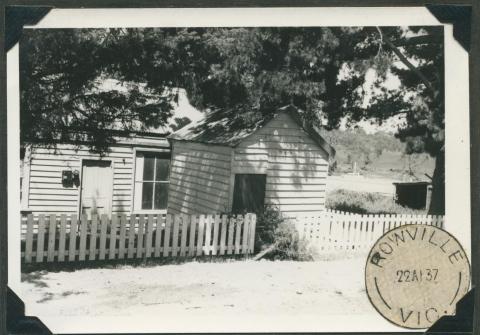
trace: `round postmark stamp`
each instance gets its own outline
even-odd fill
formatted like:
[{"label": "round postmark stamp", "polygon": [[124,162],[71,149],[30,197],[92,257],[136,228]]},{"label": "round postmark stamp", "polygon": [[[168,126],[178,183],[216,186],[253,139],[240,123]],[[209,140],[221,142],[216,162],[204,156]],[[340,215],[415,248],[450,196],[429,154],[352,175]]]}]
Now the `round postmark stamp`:
[{"label": "round postmark stamp", "polygon": [[467,256],[461,245],[451,234],[435,226],[419,225],[403,225],[387,232],[375,243],[368,256],[365,271],[366,291],[371,302],[377,311],[384,317],[391,322],[402,327],[416,329],[427,328],[444,315],[454,315],[456,304],[467,292],[470,285],[470,268]]}]

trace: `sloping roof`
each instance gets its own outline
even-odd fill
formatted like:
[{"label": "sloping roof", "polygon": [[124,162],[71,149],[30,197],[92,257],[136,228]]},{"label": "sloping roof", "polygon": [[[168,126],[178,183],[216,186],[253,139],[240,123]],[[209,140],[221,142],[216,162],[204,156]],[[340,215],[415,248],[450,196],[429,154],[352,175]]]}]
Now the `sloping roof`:
[{"label": "sloping roof", "polygon": [[196,122],[190,124],[182,128],[168,136],[169,139],[180,141],[186,141],[220,145],[235,147],[246,138],[261,128],[267,123],[276,118],[281,113],[288,113],[310,136],[319,146],[327,152],[330,157],[335,157],[335,150],[330,144],[325,141],[316,127],[308,124],[302,120],[299,113],[299,109],[291,105],[289,105],[279,109],[277,113],[268,116],[252,124],[246,125],[239,122],[233,118],[219,113],[210,113],[206,114],[205,118]]}]

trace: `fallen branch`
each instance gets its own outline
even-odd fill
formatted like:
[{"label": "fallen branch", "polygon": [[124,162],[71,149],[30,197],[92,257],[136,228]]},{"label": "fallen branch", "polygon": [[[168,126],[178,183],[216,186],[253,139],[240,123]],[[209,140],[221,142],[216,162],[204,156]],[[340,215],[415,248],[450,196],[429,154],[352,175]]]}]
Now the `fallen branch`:
[{"label": "fallen branch", "polygon": [[253,258],[254,261],[260,260],[262,258],[267,254],[271,252],[276,249],[276,245],[275,243],[271,245],[270,246],[263,250],[254,257]]}]

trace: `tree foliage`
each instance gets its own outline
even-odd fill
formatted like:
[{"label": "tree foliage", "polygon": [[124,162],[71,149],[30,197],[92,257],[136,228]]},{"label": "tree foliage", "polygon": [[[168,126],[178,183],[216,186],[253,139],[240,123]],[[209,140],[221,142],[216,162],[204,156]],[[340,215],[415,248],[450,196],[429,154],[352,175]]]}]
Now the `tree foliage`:
[{"label": "tree foliage", "polygon": [[[254,28],[82,29],[60,29],[26,30],[21,45],[21,137],[23,142],[88,141],[93,150],[104,151],[114,141],[114,130],[126,132],[165,125],[178,98],[178,88],[185,89],[191,103],[199,109],[230,116],[232,126],[253,124],[284,105],[292,104],[303,110],[303,119],[330,129],[337,128],[342,120],[350,122],[373,118],[379,123],[394,115],[403,114],[407,122],[396,135],[407,144],[407,152],[425,152],[442,159],[444,143],[443,64],[443,27],[437,27],[280,27]],[[102,84],[106,78],[115,80],[124,88],[104,89]],[[393,77],[399,85],[386,85]],[[437,178],[443,178],[443,169]]]},{"label": "tree foliage", "polygon": [[[71,129],[83,129],[98,143],[106,139],[95,130],[113,128],[131,130],[138,126],[160,126],[171,115],[172,105],[178,98],[177,88],[185,88],[192,104],[202,110],[210,109],[225,113],[232,111],[234,116],[250,122],[287,104],[293,104],[305,111],[304,117],[328,128],[336,128],[345,116],[352,121],[375,117],[379,122],[393,115],[401,113],[407,117],[407,126],[399,132],[399,137],[409,142],[408,149],[413,152],[427,151],[435,155],[443,145],[443,74],[442,31],[439,27],[379,28],[374,27],[352,28],[286,28],[196,28],[172,29],[69,29],[28,30],[23,37],[21,55],[22,127],[24,140],[66,138],[72,135]],[[98,87],[103,78],[113,78],[122,83],[146,84],[145,86],[129,85],[126,90],[103,90]],[[366,104],[367,72],[372,70],[376,73],[371,89],[374,93]],[[401,84],[393,89],[384,85],[389,76],[397,77]],[[416,64],[413,70],[405,65],[398,55]]]}]

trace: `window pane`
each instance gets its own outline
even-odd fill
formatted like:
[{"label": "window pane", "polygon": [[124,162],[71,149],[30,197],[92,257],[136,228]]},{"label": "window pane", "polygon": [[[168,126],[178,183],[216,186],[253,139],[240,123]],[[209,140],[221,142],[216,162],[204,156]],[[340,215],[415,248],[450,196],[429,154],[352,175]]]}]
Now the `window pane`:
[{"label": "window pane", "polygon": [[154,183],[152,182],[145,182],[143,183],[142,194],[142,209],[152,209],[153,201],[153,187]]},{"label": "window pane", "polygon": [[155,204],[154,209],[167,209],[168,191],[169,184],[167,183],[155,183]]},{"label": "window pane", "polygon": [[155,157],[152,155],[146,155],[145,154],[144,159],[143,179],[144,180],[146,180],[153,181],[154,175],[154,165]]},{"label": "window pane", "polygon": [[157,158],[156,167],[156,181],[164,181],[168,180],[170,160],[169,159]]}]

